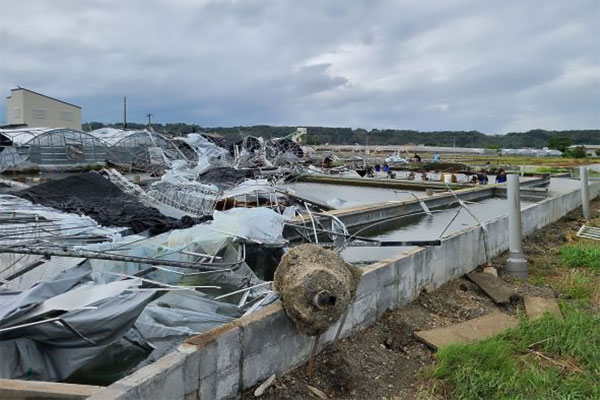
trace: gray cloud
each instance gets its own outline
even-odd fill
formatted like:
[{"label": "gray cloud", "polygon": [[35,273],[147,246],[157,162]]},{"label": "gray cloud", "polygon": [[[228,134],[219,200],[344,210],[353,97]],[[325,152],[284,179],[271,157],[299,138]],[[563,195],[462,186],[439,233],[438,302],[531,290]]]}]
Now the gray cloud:
[{"label": "gray cloud", "polygon": [[[600,127],[600,4],[596,0],[477,2],[462,0],[427,2],[380,0],[346,2],[315,0],[193,0],[149,1],[8,0],[0,2],[0,92],[5,94],[17,84],[83,105],[83,120],[117,121],[121,119],[120,100],[127,94],[131,120],[143,121],[146,113],[151,111],[159,122],[189,121],[207,126],[269,123],[274,124],[350,126],[371,128],[446,129],[475,129],[492,133],[538,128],[555,129],[596,128]],[[0,106],[0,122],[5,120],[5,103]]]}]

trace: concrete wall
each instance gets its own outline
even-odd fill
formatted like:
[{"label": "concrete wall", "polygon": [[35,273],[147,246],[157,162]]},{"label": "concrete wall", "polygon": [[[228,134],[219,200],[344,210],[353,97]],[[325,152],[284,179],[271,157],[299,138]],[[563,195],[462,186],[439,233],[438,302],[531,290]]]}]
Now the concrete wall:
[{"label": "concrete wall", "polygon": [[[93,399],[222,399],[239,397],[239,392],[264,380],[274,373],[278,376],[304,363],[309,357],[312,339],[298,333],[293,324],[286,316],[280,304],[276,303],[260,311],[190,339],[173,353],[119,381],[91,397]],[[372,324],[385,312],[407,304],[416,298],[423,289],[433,289],[472,270],[486,261],[483,249],[482,229],[477,226],[456,233],[445,239],[440,247],[418,248],[406,251],[393,258],[366,267],[355,300],[351,305],[342,332],[343,337]],[[576,190],[561,196],[545,200],[522,211],[523,233],[528,234],[560,218],[581,204],[580,190]],[[488,222],[487,227],[489,234],[491,256],[497,255],[508,249],[508,219],[504,216]],[[339,322],[321,336],[320,348],[333,341]],[[600,182],[593,182],[589,188],[593,199],[600,191]]]}]

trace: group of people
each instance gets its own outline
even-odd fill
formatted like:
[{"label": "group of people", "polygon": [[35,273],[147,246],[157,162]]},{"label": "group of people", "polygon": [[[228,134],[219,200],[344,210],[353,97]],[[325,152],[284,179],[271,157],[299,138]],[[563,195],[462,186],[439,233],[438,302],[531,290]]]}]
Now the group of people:
[{"label": "group of people", "polygon": [[[472,176],[470,182],[474,184],[489,184],[489,178],[484,170],[480,171]],[[497,184],[501,183],[505,183],[507,180],[507,174],[503,169],[499,169],[496,176],[495,181]]]}]

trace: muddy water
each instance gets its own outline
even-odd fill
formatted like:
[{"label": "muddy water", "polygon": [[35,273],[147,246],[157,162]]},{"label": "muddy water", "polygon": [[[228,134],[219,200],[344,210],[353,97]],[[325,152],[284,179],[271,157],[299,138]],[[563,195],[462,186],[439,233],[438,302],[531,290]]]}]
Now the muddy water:
[{"label": "muddy water", "polygon": [[[360,231],[357,235],[375,238],[383,240],[435,240],[455,233],[463,229],[477,225],[477,221],[464,210],[460,210],[455,220],[451,222],[459,209],[456,204],[452,207],[434,211],[432,216],[422,215],[401,218],[382,224],[377,225]],[[407,247],[351,247],[343,250],[342,255],[346,261],[353,263],[370,263],[392,257],[409,248]],[[503,215],[507,215],[507,200],[499,198],[489,198],[480,200],[475,203],[468,203],[469,210],[482,221],[488,221]],[[522,201],[521,205],[522,209],[532,204],[532,202]],[[441,237],[442,233],[448,225],[448,228]]]},{"label": "muddy water", "polygon": [[[324,203],[334,201],[330,204],[336,208],[349,208],[357,206],[372,204],[389,201],[415,199],[412,195],[403,191],[383,188],[352,186],[303,182],[299,182],[285,185],[284,188],[293,189],[298,196],[308,196],[317,199]],[[408,191],[419,197],[425,197],[425,191]]]}]

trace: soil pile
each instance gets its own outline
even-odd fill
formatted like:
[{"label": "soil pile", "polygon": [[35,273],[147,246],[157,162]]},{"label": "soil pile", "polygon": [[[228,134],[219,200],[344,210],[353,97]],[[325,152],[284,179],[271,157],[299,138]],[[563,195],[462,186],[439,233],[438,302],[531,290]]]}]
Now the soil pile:
[{"label": "soil pile", "polygon": [[205,184],[213,184],[222,190],[225,190],[233,187],[253,176],[251,171],[239,170],[229,167],[218,167],[216,168],[212,168],[203,173],[198,176],[198,181]]},{"label": "soil pile", "polygon": [[130,227],[134,233],[138,233],[149,230],[151,234],[157,234],[171,230],[189,227],[201,221],[200,220],[186,216],[179,220],[165,216],[156,209],[146,206],[134,197],[123,192],[119,187],[95,172],[88,172],[62,179],[48,182],[14,193],[15,195],[35,203],[72,213],[86,215],[97,221],[100,225],[111,227]]},{"label": "soil pile", "polygon": [[279,294],[286,313],[295,323],[298,331],[310,336],[314,336],[324,332],[341,317],[355,297],[357,288],[362,272],[357,268],[346,263],[339,254],[333,251],[324,249],[316,244],[306,244],[294,248],[283,257],[275,273],[274,282],[275,289]]}]

